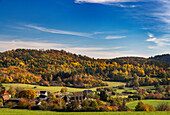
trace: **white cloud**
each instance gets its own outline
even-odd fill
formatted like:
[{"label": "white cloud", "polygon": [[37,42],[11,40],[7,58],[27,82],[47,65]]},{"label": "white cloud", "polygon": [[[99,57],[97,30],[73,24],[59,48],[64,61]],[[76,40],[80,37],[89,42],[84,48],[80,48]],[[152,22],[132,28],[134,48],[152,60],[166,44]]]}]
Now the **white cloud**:
[{"label": "white cloud", "polygon": [[161,7],[160,5],[156,10],[157,12],[152,14],[153,17],[155,17],[161,21],[165,23],[170,25],[170,1],[168,0],[156,0],[160,3]]},{"label": "white cloud", "polygon": [[91,51],[104,50],[111,50],[122,49],[124,47],[115,47],[107,48],[103,48],[99,47],[101,48],[97,47],[90,47],[86,48],[80,47],[72,47],[74,48],[70,48],[67,50],[72,49],[70,50],[81,51]]},{"label": "white cloud", "polygon": [[104,51],[96,52],[97,51],[93,52],[94,51],[90,52],[81,52],[82,55],[87,55],[87,56],[96,58],[109,59],[119,57],[133,56],[137,57],[135,56],[140,57],[150,57],[147,55],[143,55],[137,54],[131,51],[114,51],[110,52],[112,51],[108,52]]},{"label": "white cloud", "polygon": [[4,39],[13,38],[17,36],[7,35],[0,35],[0,39]]},{"label": "white cloud", "polygon": [[144,1],[142,0],[75,0],[75,3],[80,3],[78,4],[83,3],[94,3],[108,5],[112,5],[124,8],[134,8],[138,6],[136,5],[125,5],[122,3],[133,2]]},{"label": "white cloud", "polygon": [[[105,47],[75,47],[65,44],[50,43],[44,42],[27,41],[22,41],[13,40],[9,41],[0,41],[0,51],[4,51],[9,50],[20,48],[29,49],[53,49],[62,50],[62,49],[70,52],[73,53],[84,55],[91,57],[98,58],[111,58],[115,57],[126,56],[127,53],[127,56],[130,56],[130,53],[129,55],[127,51],[126,54],[124,51],[116,52],[118,51],[112,51],[110,50],[115,50],[123,48],[124,47],[113,47],[109,48]],[[122,52],[122,54],[120,53]]]},{"label": "white cloud", "polygon": [[2,51],[14,49],[20,48],[31,49],[43,49],[58,48],[64,47],[68,46],[64,44],[48,43],[39,42],[25,41],[17,41],[14,40],[10,41],[0,41],[0,51]]},{"label": "white cloud", "polygon": [[165,35],[159,38],[154,37],[154,35],[150,33],[148,35],[150,38],[145,41],[156,43],[155,44],[157,45],[155,46],[148,46],[148,48],[152,49],[161,48],[159,47],[169,46],[170,44],[170,35]]},{"label": "white cloud", "polygon": [[156,41],[157,38],[151,38],[146,40],[147,41],[154,41],[152,42]]},{"label": "white cloud", "polygon": [[120,3],[129,2],[133,2],[142,1],[140,0],[75,0],[75,3],[98,3],[102,4],[109,3]]},{"label": "white cloud", "polygon": [[105,37],[105,39],[117,39],[126,38],[126,36],[109,36]]},{"label": "white cloud", "polygon": [[148,35],[150,38],[154,37],[154,35],[150,33],[148,33]]},{"label": "white cloud", "polygon": [[70,31],[66,31],[55,29],[50,29],[42,27],[31,25],[24,25],[27,27],[31,28],[45,32],[53,33],[57,34],[61,34],[72,35],[78,36],[89,37],[91,36],[91,34],[85,33],[74,32]]}]

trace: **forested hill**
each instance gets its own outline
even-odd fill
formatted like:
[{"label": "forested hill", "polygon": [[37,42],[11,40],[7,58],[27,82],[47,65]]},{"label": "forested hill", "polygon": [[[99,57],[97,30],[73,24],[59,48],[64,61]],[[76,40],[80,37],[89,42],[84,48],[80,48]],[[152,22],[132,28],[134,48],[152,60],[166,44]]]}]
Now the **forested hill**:
[{"label": "forested hill", "polygon": [[152,59],[164,62],[166,62],[170,63],[170,54],[165,54],[161,55],[157,55],[153,57],[148,58],[151,59]]},{"label": "forested hill", "polygon": [[20,49],[16,49],[18,50],[13,50],[0,53],[0,82],[9,83],[9,82],[20,83],[27,83],[43,85],[50,86],[54,85],[58,85],[74,87],[90,87],[103,86],[108,85],[103,81],[107,80],[112,81],[118,81],[127,82],[128,87],[129,86],[152,85],[156,83],[168,85],[170,76],[170,64],[164,63],[150,59],[135,57],[125,57],[113,59],[95,59],[84,56],[74,54],[61,50],[62,51],[56,50],[42,50]]}]

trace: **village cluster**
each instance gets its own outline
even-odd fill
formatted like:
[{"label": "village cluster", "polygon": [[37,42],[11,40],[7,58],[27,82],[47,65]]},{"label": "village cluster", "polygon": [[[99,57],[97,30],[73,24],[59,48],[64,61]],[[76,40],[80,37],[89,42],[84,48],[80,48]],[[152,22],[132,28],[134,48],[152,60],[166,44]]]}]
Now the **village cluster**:
[{"label": "village cluster", "polygon": [[[59,111],[113,111],[152,111],[159,110],[168,111],[170,110],[170,106],[166,103],[162,103],[162,105],[159,105],[156,109],[151,105],[145,104],[140,101],[136,106],[134,110],[129,108],[125,103],[137,100],[152,99],[164,99],[169,100],[170,98],[170,86],[165,86],[155,90],[155,93],[151,90],[147,90],[138,88],[134,90],[127,90],[126,91],[125,86],[111,87],[106,87],[104,88],[100,87],[96,88],[96,91],[89,90],[85,90],[80,92],[69,92],[68,93],[67,88],[61,88],[61,92],[55,92],[39,91],[35,91],[33,90],[37,88],[35,86],[34,89],[25,89],[17,87],[17,88],[12,87],[12,85],[7,91],[2,85],[0,93],[0,107],[6,108],[23,109],[38,110]],[[125,91],[118,93],[116,91],[120,89]]]}]

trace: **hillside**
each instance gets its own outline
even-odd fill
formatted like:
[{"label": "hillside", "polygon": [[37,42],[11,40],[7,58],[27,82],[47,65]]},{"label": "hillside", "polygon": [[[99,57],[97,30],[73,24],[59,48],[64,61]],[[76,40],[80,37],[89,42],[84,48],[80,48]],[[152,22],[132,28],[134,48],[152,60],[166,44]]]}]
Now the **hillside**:
[{"label": "hillside", "polygon": [[150,57],[150,59],[158,60],[159,61],[166,62],[170,63],[170,54],[165,54],[161,55],[157,55],[153,57]]},{"label": "hillside", "polygon": [[116,81],[127,82],[127,86],[140,86],[152,85],[156,83],[163,84],[168,84],[168,78],[170,78],[170,64],[163,63],[152,59],[141,58],[137,57],[125,57],[113,59],[95,59],[84,56],[74,54],[61,50],[62,51],[56,50],[42,50],[20,49],[16,49],[18,50],[13,50],[0,53],[0,82],[5,83],[23,83],[36,84],[46,86],[58,86],[81,87],[92,87],[105,86],[108,84],[103,81]]}]

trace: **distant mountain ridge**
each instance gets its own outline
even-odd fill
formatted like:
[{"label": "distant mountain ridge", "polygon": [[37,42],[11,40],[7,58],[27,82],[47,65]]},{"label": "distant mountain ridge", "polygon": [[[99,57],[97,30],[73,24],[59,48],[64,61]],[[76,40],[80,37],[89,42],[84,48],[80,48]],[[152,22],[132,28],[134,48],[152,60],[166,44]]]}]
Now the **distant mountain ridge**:
[{"label": "distant mountain ridge", "polygon": [[170,54],[164,54],[160,55],[157,55],[153,57],[148,58],[151,59],[152,59],[163,62],[167,62],[170,63]]}]

